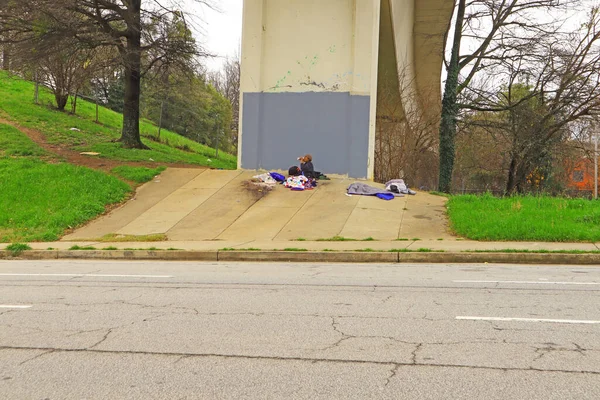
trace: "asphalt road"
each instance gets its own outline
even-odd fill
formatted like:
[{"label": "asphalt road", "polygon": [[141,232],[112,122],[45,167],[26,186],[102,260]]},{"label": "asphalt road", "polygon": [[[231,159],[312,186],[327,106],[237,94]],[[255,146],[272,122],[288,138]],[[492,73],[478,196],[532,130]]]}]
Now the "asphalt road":
[{"label": "asphalt road", "polygon": [[41,262],[0,262],[0,399],[318,399],[390,398],[395,399],[600,399],[600,267],[469,265],[351,265],[241,264],[53,261]]}]

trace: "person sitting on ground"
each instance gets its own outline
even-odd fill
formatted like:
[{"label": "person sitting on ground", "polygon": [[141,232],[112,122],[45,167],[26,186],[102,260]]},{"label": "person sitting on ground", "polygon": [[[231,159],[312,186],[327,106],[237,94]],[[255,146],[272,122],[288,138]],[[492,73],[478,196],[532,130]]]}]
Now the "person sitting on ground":
[{"label": "person sitting on ground", "polygon": [[314,167],[312,161],[312,157],[309,153],[297,159],[301,162],[301,173],[308,178],[327,180],[330,179],[325,175],[320,172],[314,170]]},{"label": "person sitting on ground", "polygon": [[305,176],[309,178],[318,178],[318,174],[314,177],[315,173],[314,168],[312,161],[312,156],[309,154],[307,154],[303,156],[298,158],[298,159],[301,163],[301,170],[304,175]]}]

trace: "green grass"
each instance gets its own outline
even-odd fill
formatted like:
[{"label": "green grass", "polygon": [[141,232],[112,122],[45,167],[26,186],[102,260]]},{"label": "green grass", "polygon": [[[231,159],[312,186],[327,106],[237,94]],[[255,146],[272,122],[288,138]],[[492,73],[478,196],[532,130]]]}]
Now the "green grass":
[{"label": "green grass", "polygon": [[29,250],[33,249],[27,244],[23,243],[12,243],[6,247],[6,251],[10,252],[13,257],[20,255],[23,251]]},{"label": "green grass", "polygon": [[600,254],[600,250],[538,250],[516,249],[502,249],[498,250],[466,250],[462,252],[471,253],[513,253],[518,254],[522,253],[537,254]]},{"label": "green grass", "polygon": [[302,248],[286,248],[282,251],[289,252],[306,252],[309,250]]},{"label": "green grass", "polygon": [[0,124],[0,157],[5,156],[13,157],[18,156],[22,157],[25,156],[37,156],[39,157],[47,155],[45,151],[25,135],[15,128],[11,126],[3,124]]},{"label": "green grass", "polygon": [[522,196],[506,198],[498,198],[487,194],[481,196],[467,195],[451,197],[447,205],[452,229],[459,235],[475,240],[488,241],[535,241],[558,242],[594,242],[600,240],[600,202],[582,199],[555,198],[542,196]]},{"label": "green grass", "polygon": [[[152,150],[134,150],[122,148],[120,144],[110,142],[119,138],[122,125],[122,115],[100,106],[99,113],[99,124],[95,123],[95,104],[78,99],[76,116],[66,112],[60,112],[53,108],[53,95],[45,88],[40,89],[40,105],[33,104],[34,84],[0,71],[0,114],[17,122],[23,126],[41,131],[49,143],[67,145],[78,151],[89,151],[100,152],[100,157],[125,161],[150,161],[193,164],[225,169],[235,169],[237,165],[236,156],[220,152],[218,160],[215,156],[215,150],[167,130],[161,130],[160,143],[156,141],[157,127],[148,121],[140,120],[140,131],[143,141]],[[79,131],[70,129],[76,127]]]},{"label": "green grass", "polygon": [[83,246],[75,245],[73,246],[68,249],[72,251],[89,250],[97,250],[95,247],[91,246]]},{"label": "green grass", "polygon": [[336,236],[329,238],[324,238],[318,239],[315,241],[322,242],[338,242],[353,241],[357,241],[356,239],[341,237],[343,236]]},{"label": "green grass", "polygon": [[121,178],[129,181],[139,183],[143,183],[147,182],[151,180],[162,172],[166,169],[166,167],[150,168],[142,167],[122,166],[118,166],[120,167],[113,168],[111,172]]},{"label": "green grass", "polygon": [[220,249],[220,251],[228,252],[233,251],[261,251],[261,249],[255,248],[242,248],[238,249],[234,248],[222,248],[224,249]]},{"label": "green grass", "polygon": [[21,241],[56,241],[68,228],[74,228],[104,212],[107,205],[121,202],[131,190],[129,186],[116,178],[97,171],[64,163],[50,164],[34,158],[0,158],[0,242]]},{"label": "green grass", "polygon": [[164,234],[134,235],[107,234],[99,238],[91,238],[85,241],[91,241],[107,243],[138,242],[159,242],[168,240],[167,236]]},{"label": "green grass", "polygon": [[417,252],[422,253],[429,253],[433,252],[438,253],[442,253],[446,251],[442,250],[434,250],[429,248],[409,249],[405,248],[403,249],[395,249],[389,250],[389,252],[408,253],[413,253]]}]

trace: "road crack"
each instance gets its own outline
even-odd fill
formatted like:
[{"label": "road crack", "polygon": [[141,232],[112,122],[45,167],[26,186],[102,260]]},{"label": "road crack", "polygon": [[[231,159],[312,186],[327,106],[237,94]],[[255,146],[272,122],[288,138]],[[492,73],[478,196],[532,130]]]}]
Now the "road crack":
[{"label": "road crack", "polygon": [[50,354],[56,351],[54,349],[50,349],[48,350],[43,352],[35,356],[25,360],[18,364],[21,366],[27,363],[37,359],[47,354]]},{"label": "road crack", "polygon": [[393,378],[396,376],[398,371],[401,366],[400,364],[395,364],[391,370],[390,369],[390,374],[386,379],[384,386],[388,386]]},{"label": "road crack", "polygon": [[213,353],[192,353],[170,352],[137,351],[131,350],[107,350],[86,348],[84,349],[72,349],[45,347],[22,347],[0,346],[0,350],[41,351],[50,351],[58,353],[82,353],[122,355],[126,354],[131,355],[165,357],[174,357],[178,359],[184,356],[187,358],[209,358],[240,359],[266,361],[277,361],[319,363],[319,362],[337,364],[363,364],[367,365],[419,367],[452,368],[476,370],[511,371],[521,372],[528,371],[547,373],[584,374],[589,375],[600,376],[600,371],[556,369],[546,369],[530,367],[503,367],[434,363],[419,363],[419,364],[369,360],[353,359],[320,358],[300,357],[267,356],[259,355],[248,355]]}]

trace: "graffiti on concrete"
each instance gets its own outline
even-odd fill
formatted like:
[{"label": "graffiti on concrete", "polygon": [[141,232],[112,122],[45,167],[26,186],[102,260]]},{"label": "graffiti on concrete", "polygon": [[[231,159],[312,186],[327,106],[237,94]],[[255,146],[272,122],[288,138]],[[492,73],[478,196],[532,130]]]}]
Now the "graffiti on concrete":
[{"label": "graffiti on concrete", "polygon": [[[330,91],[334,92],[347,91],[367,91],[369,87],[369,82],[363,79],[361,74],[356,73],[352,70],[332,74],[328,79],[320,81],[314,78],[315,73],[314,68],[321,62],[325,62],[329,61],[326,57],[335,54],[338,49],[335,44],[330,46],[321,52],[310,56],[306,56],[302,59],[296,60],[295,65],[276,81],[275,85],[266,90],[267,92],[290,91],[290,89],[296,89],[304,91],[310,88],[317,91]],[[325,58],[321,58],[321,53],[325,53]]]}]

